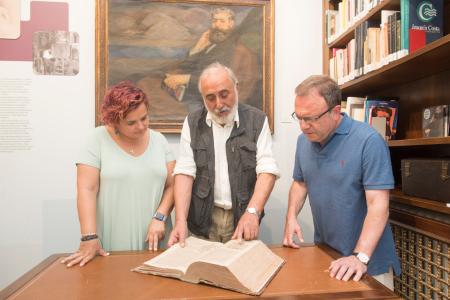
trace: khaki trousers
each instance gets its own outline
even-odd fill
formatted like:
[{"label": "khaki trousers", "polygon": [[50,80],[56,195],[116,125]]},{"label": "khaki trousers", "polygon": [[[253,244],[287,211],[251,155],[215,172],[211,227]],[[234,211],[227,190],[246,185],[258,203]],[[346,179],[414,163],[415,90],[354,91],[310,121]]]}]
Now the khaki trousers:
[{"label": "khaki trousers", "polygon": [[[212,222],[209,234],[208,240],[220,242],[224,243],[230,240],[234,232],[233,213],[231,209],[227,210],[220,207],[214,206],[212,216]],[[196,235],[190,232],[189,235],[194,236],[198,238],[205,239],[205,237]]]}]

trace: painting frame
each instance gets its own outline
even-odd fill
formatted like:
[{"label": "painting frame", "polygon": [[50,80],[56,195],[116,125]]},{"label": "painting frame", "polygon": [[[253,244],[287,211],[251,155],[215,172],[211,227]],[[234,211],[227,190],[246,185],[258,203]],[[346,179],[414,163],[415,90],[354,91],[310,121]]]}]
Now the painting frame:
[{"label": "painting frame", "polygon": [[[260,23],[261,28],[260,59],[260,68],[261,96],[258,104],[259,108],[266,113],[272,133],[274,132],[274,0],[222,0],[218,1],[208,0],[141,0],[140,2],[147,4],[176,5],[196,5],[216,7],[223,6],[239,9],[244,8],[258,8],[262,13],[262,19]],[[96,25],[95,36],[96,40],[95,87],[95,122],[96,126],[101,125],[100,111],[103,97],[109,86],[110,68],[110,31],[108,27],[108,23],[110,11],[111,0],[96,0]],[[183,120],[178,120],[152,119],[150,114],[150,128],[165,133],[177,133],[181,132]],[[149,94],[150,100],[152,102],[152,94]],[[140,1],[129,1],[133,4]]]}]

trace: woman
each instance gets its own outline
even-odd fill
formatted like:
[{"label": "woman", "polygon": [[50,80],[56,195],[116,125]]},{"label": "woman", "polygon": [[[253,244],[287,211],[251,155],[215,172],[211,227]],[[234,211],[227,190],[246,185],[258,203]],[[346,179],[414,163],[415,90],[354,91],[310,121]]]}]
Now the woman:
[{"label": "woman", "polygon": [[104,126],[97,127],[91,136],[77,163],[77,202],[81,233],[80,250],[61,261],[69,267],[77,264],[83,266],[98,254],[105,256],[110,254],[104,250],[142,250],[148,247],[149,250],[157,250],[158,241],[164,238],[165,226],[171,227],[169,215],[173,207],[173,182],[172,173],[175,162],[167,141],[163,135],[148,128],[149,122],[148,110],[149,104],[145,93],[130,82],[121,82],[109,90],[105,96],[101,110]]}]

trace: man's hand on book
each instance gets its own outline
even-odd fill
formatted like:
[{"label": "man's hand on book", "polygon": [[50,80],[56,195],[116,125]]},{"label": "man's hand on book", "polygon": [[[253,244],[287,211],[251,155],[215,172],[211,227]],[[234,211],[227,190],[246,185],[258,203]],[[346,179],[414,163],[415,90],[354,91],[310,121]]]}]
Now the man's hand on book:
[{"label": "man's hand on book", "polygon": [[253,240],[258,238],[259,230],[259,217],[256,215],[251,213],[245,212],[241,217],[236,228],[234,233],[232,237],[232,239],[236,239],[241,240],[243,239],[248,240]]},{"label": "man's hand on book", "polygon": [[297,236],[298,240],[302,243],[304,242],[302,231],[296,219],[292,219],[288,220],[289,219],[286,220],[285,229],[283,242],[283,246],[291,247],[293,248],[297,248],[301,247],[294,241],[294,236]]},{"label": "man's hand on book", "polygon": [[77,264],[81,267],[90,261],[98,254],[102,256],[107,256],[109,255],[101,246],[99,239],[92,239],[94,240],[85,241],[80,243],[79,250],[68,257],[64,258],[60,263],[66,264],[67,268]]},{"label": "man's hand on book", "polygon": [[180,243],[180,246],[183,247],[185,246],[185,240],[188,235],[188,229],[186,221],[182,222],[181,221],[179,222],[177,221],[171,233],[168,241],[167,246],[170,247],[177,243]]},{"label": "man's hand on book", "polygon": [[165,233],[165,225],[163,221],[155,220],[157,219],[152,219],[152,220],[148,227],[148,231],[146,239],[146,242],[148,242],[148,249],[150,250],[157,251],[158,249],[158,243],[159,241],[164,239]]}]

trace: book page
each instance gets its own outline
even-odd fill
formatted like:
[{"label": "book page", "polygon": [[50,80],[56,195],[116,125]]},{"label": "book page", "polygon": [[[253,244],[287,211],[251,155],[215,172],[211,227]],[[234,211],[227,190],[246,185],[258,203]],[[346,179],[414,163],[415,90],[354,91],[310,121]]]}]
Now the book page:
[{"label": "book page", "polygon": [[241,255],[236,258],[228,268],[237,278],[241,284],[253,293],[257,294],[261,293],[264,288],[284,263],[283,259],[276,255],[263,243],[255,239],[255,243],[250,246],[250,251],[243,251]]},{"label": "book page", "polygon": [[203,256],[215,251],[215,249],[221,247],[222,243],[208,241],[192,237],[188,237],[185,242],[185,246],[183,249],[178,243],[174,245],[156,257],[150,260],[145,262],[144,265],[164,269],[174,269],[179,270],[185,273],[187,269],[191,263],[199,260]]},{"label": "book page", "polygon": [[224,244],[219,244],[214,250],[207,253],[204,253],[198,261],[210,263],[223,266],[227,266],[231,264],[231,263],[245,252],[249,251],[253,247],[256,245],[257,241],[244,241],[240,242],[237,240],[231,240]]}]

